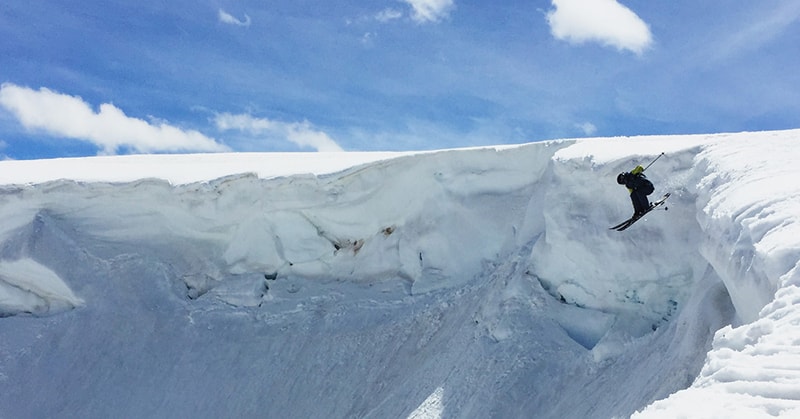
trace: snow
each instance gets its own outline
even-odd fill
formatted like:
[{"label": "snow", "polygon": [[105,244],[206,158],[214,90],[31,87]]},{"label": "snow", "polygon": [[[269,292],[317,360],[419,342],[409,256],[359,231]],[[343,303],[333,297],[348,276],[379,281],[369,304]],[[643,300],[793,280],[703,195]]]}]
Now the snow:
[{"label": "snow", "polygon": [[[338,153],[159,155],[0,162],[0,372],[0,417],[518,417],[522,418],[603,417],[797,417],[800,413],[800,184],[798,130],[729,134],[562,140],[521,145],[414,153]],[[655,211],[623,233],[607,229],[633,213],[626,191],[615,182],[616,174],[648,162],[665,153],[646,173],[656,186],[654,197],[671,191],[666,210]]]},{"label": "snow", "polygon": [[101,156],[90,158],[67,158],[40,160],[3,161],[0,167],[0,178],[6,184],[19,184],[40,183],[64,179],[85,182],[129,182],[148,178],[163,179],[175,184],[181,184],[206,181],[236,173],[252,173],[264,178],[301,174],[311,174],[318,175],[336,172],[361,164],[403,156],[410,153],[394,152],[363,152],[355,153],[335,152],[299,153],[267,153],[169,154],[113,156]]},{"label": "snow", "polygon": [[20,259],[15,261],[0,261],[0,314],[7,315],[22,313],[30,313],[39,315],[50,314],[77,307],[84,302],[75,296],[58,275],[32,259]]}]

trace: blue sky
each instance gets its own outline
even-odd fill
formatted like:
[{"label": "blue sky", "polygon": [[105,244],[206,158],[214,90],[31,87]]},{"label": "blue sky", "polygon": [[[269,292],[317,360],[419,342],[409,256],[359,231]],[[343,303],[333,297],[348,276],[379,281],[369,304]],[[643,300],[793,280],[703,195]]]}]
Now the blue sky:
[{"label": "blue sky", "polygon": [[45,1],[27,0],[0,4],[0,156],[23,159],[109,154],[238,151],[421,150],[593,136],[708,133],[800,128],[800,0],[729,1],[573,0],[491,2],[471,0],[238,0]]}]

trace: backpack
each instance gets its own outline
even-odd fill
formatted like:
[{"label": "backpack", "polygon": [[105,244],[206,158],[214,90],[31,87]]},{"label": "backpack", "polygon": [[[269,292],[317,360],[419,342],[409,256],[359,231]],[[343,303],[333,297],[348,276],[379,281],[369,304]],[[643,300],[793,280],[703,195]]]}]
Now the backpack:
[{"label": "backpack", "polygon": [[646,195],[651,195],[654,191],[654,186],[652,182],[647,179],[643,173],[635,174],[635,180],[634,182],[636,186],[636,190],[640,191]]}]

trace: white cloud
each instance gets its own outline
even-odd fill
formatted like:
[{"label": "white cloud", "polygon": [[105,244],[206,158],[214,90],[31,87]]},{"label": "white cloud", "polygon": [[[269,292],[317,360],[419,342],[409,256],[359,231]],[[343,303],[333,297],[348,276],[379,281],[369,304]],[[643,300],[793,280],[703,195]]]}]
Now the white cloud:
[{"label": "white cloud", "polygon": [[228,148],[194,130],[187,131],[164,123],[151,124],[144,120],[126,116],[123,111],[111,104],[101,104],[98,112],[93,111],[90,106],[79,97],[62,94],[43,88],[35,90],[5,82],[0,89],[0,105],[14,115],[21,124],[27,129],[44,131],[50,135],[88,141],[100,147],[105,154],[115,154],[122,146],[137,152],[217,151],[227,151]]},{"label": "white cloud", "polygon": [[584,134],[584,135],[589,136],[594,135],[597,131],[597,127],[593,124],[590,122],[585,122],[577,124],[576,123],[576,127],[581,130]]},{"label": "white cloud", "polygon": [[555,38],[577,44],[592,41],[640,54],[652,44],[652,36],[647,24],[632,11],[615,0],[551,0],[555,9],[550,11],[547,15],[547,20],[551,28],[551,32]]},{"label": "white cloud", "polygon": [[433,22],[437,22],[449,16],[449,14],[455,6],[454,0],[401,0],[410,5],[413,10],[412,18],[419,23]]},{"label": "white cloud", "polygon": [[404,14],[400,11],[392,8],[387,8],[380,12],[375,15],[375,19],[380,22],[384,23],[393,20],[401,18]]},{"label": "white cloud", "polygon": [[245,14],[244,20],[240,20],[223,10],[219,8],[218,16],[220,22],[234,25],[247,27],[251,25],[251,20],[249,16]]},{"label": "white cloud", "polygon": [[223,131],[234,130],[247,132],[253,135],[264,135],[290,141],[300,147],[316,149],[318,151],[344,151],[339,145],[325,133],[314,129],[309,122],[305,121],[300,123],[289,123],[278,121],[274,121],[264,118],[256,118],[248,114],[240,114],[236,115],[227,113],[216,115],[215,121],[217,128]]},{"label": "white cloud", "polygon": [[375,38],[378,36],[375,32],[365,32],[361,39],[361,43],[366,46],[369,47],[373,46]]}]

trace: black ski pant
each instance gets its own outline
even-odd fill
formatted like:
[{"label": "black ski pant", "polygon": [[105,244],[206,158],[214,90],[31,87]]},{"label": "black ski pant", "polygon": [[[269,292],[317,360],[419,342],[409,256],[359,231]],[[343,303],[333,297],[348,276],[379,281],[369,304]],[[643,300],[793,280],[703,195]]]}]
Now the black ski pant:
[{"label": "black ski pant", "polygon": [[646,194],[638,190],[633,190],[630,195],[636,215],[646,212],[645,211],[649,208],[650,204]]}]

